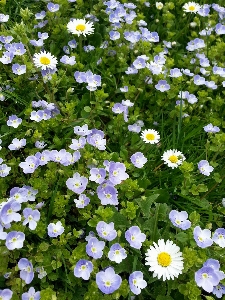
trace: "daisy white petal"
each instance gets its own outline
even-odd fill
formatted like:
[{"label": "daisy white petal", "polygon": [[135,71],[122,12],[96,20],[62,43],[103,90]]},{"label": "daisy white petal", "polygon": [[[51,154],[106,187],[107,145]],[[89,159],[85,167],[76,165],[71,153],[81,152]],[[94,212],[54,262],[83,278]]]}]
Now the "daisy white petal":
[{"label": "daisy white petal", "polygon": [[36,67],[40,67],[42,70],[46,70],[47,68],[51,69],[55,69],[57,64],[57,60],[55,56],[54,57],[51,53],[44,51],[39,52],[41,53],[35,53],[33,59],[34,64]]},{"label": "daisy white petal", "polygon": [[180,151],[174,149],[172,150],[167,150],[167,151],[163,153],[162,160],[164,160],[165,164],[166,164],[173,169],[176,168],[183,163],[183,162],[186,158],[184,156]]},{"label": "daisy white petal", "polygon": [[158,143],[160,139],[160,135],[159,134],[156,130],[152,129],[148,129],[143,131],[142,130],[141,137],[144,141],[146,143],[154,144]]},{"label": "daisy white petal", "polygon": [[172,279],[172,280],[180,274],[182,273],[183,267],[183,259],[181,251],[180,253],[180,248],[172,242],[173,241],[167,240],[166,242],[162,239],[158,241],[158,246],[155,242],[153,247],[151,245],[146,254],[146,265],[149,265],[149,271],[153,271],[153,277],[158,277],[159,280],[162,276],[164,281],[167,279]]},{"label": "daisy white petal", "polygon": [[68,23],[67,26],[68,31],[79,36],[81,35],[85,35],[84,36],[92,34],[94,30],[93,25],[93,23],[85,20],[86,19],[74,19]]},{"label": "daisy white petal", "polygon": [[190,2],[186,3],[183,7],[184,11],[187,12],[195,13],[199,11],[201,9],[201,5],[198,4],[194,2]]}]

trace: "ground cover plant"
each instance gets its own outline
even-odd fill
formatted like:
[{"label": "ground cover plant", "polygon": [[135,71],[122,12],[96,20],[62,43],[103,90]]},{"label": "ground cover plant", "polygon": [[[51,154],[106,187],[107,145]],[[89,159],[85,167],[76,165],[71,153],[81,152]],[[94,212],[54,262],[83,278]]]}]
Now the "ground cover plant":
[{"label": "ground cover plant", "polygon": [[0,299],[45,300],[113,299],[192,300],[225,298],[225,231],[224,227],[225,205],[225,179],[225,105],[224,101],[225,73],[224,59],[225,11],[222,1],[187,2],[183,0],[158,2],[142,0],[137,1],[119,0],[100,1],[90,0],[18,1],[0,0],[0,7],[0,271]]}]

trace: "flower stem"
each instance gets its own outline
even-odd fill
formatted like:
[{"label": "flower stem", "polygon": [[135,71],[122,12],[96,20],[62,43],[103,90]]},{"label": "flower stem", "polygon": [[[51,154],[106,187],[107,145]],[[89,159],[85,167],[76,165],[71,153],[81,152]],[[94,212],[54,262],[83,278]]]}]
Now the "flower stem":
[{"label": "flower stem", "polygon": [[160,204],[158,203],[156,204],[155,215],[155,219],[153,231],[152,236],[152,240],[155,241],[155,237],[157,228],[158,218],[159,208]]},{"label": "flower stem", "polygon": [[82,35],[80,35],[79,38],[79,53],[80,51],[79,55],[80,53],[80,61],[82,64]]}]

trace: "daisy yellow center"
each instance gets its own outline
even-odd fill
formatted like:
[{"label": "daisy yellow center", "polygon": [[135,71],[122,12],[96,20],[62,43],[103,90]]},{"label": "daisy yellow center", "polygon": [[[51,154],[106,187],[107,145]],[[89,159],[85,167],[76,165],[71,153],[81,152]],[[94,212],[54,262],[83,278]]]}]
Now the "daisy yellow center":
[{"label": "daisy yellow center", "polygon": [[195,10],[195,6],[189,6],[189,9],[190,11],[194,11]]},{"label": "daisy yellow center", "polygon": [[76,26],[76,30],[83,31],[86,29],[86,26],[82,24],[80,24]]},{"label": "daisy yellow center", "polygon": [[155,135],[151,133],[147,133],[149,134],[146,134],[146,139],[149,140],[154,140],[155,139]]},{"label": "daisy yellow center", "polygon": [[158,255],[157,260],[160,266],[161,265],[163,267],[168,267],[171,263],[172,260],[170,255],[169,254],[165,252],[162,252]]},{"label": "daisy yellow center", "polygon": [[41,57],[40,59],[40,63],[44,65],[49,65],[50,63],[50,59],[46,57]]},{"label": "daisy yellow center", "polygon": [[178,161],[178,157],[175,155],[171,155],[168,159],[173,163],[177,163]]}]

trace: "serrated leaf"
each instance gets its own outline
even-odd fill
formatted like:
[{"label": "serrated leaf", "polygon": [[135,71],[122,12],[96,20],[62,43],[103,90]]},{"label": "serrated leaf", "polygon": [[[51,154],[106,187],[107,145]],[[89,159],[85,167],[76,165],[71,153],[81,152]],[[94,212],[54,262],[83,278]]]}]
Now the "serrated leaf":
[{"label": "serrated leaf", "polygon": [[168,191],[165,189],[154,189],[156,190],[146,191],[146,196],[149,196],[150,193],[159,194],[158,199],[157,197],[157,202],[164,203],[168,203],[169,201],[170,196]]},{"label": "serrated leaf", "polygon": [[176,239],[181,242],[186,242],[188,240],[188,236],[185,232],[181,232],[176,235]]},{"label": "serrated leaf", "polygon": [[152,205],[158,197],[159,195],[157,194],[153,194],[155,195],[152,195],[146,198],[145,200],[141,198],[137,199],[136,200],[137,203],[141,209],[142,212],[144,216],[149,218],[150,216],[150,209]]},{"label": "serrated leaf", "polygon": [[116,211],[112,217],[108,222],[114,222],[115,225],[118,226],[124,227],[129,226],[129,222],[125,216],[121,214]]},{"label": "serrated leaf", "polygon": [[159,206],[158,215],[158,220],[161,221],[166,221],[168,218],[168,208],[167,204],[163,203],[158,203],[157,202],[156,207]]}]

